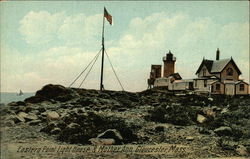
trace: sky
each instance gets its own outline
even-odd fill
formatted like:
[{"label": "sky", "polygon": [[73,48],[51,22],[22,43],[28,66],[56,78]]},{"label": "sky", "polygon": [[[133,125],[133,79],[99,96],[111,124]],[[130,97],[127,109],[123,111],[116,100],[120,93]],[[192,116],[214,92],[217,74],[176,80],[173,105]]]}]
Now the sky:
[{"label": "sky", "polygon": [[[114,25],[110,26],[106,20],[105,25],[105,47],[118,76],[125,90],[135,92],[147,89],[147,81],[152,64],[163,64],[162,58],[170,50],[177,59],[176,64],[176,72],[179,72],[183,79],[191,79],[196,77],[196,72],[203,58],[215,60],[217,47],[220,49],[220,59],[233,58],[243,74],[239,77],[249,83],[249,1],[243,1],[159,1],[155,2],[151,1],[99,1],[94,2],[86,1],[1,1],[0,5],[1,57],[1,92],[17,92],[21,89],[25,92],[35,92],[48,83],[59,84],[67,87],[91,61],[101,48],[103,11],[104,5],[113,18]],[[101,58],[99,57],[91,72],[80,88],[99,89],[100,77]],[[122,90],[114,75],[105,56],[104,71],[104,88],[110,90]],[[78,87],[83,79],[83,75],[73,86]]]}]

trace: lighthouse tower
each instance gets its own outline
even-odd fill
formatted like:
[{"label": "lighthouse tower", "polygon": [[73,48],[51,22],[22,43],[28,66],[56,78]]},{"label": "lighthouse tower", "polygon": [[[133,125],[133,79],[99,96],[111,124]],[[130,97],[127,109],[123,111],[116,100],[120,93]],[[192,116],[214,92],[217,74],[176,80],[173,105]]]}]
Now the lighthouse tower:
[{"label": "lighthouse tower", "polygon": [[170,50],[169,53],[165,54],[167,55],[163,57],[164,66],[163,75],[165,77],[167,77],[174,73],[175,73],[175,66],[176,56],[175,58],[171,52]]}]

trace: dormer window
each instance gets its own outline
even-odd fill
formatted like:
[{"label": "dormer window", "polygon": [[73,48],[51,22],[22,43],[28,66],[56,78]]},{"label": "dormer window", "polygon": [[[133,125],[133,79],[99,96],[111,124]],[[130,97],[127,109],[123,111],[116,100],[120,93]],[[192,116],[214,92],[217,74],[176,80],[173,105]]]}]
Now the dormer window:
[{"label": "dormer window", "polygon": [[233,76],[233,69],[232,68],[228,68],[226,72],[227,72],[227,76]]}]

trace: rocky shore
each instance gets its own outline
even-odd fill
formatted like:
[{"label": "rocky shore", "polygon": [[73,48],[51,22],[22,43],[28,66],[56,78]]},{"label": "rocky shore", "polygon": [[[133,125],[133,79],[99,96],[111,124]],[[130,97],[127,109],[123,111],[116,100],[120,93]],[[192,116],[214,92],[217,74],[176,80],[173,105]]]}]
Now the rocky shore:
[{"label": "rocky shore", "polygon": [[[209,97],[205,96],[189,95],[177,96],[168,91],[154,89],[136,93],[117,91],[103,91],[68,88],[58,85],[48,84],[38,91],[35,96],[28,98],[23,101],[13,102],[1,107],[1,144],[27,142],[25,143],[46,141],[59,144],[86,145],[130,145],[147,144],[151,145],[164,144],[174,144],[183,145],[189,147],[191,151],[183,156],[187,158],[243,157],[250,157],[250,96],[239,96],[235,97],[223,96],[213,96]],[[164,158],[169,157],[168,154],[154,155],[146,155],[126,154],[123,158]],[[179,158],[184,158],[177,153],[170,157]],[[117,154],[107,154],[102,157],[109,158]],[[90,154],[84,158],[95,158],[95,154]]]}]

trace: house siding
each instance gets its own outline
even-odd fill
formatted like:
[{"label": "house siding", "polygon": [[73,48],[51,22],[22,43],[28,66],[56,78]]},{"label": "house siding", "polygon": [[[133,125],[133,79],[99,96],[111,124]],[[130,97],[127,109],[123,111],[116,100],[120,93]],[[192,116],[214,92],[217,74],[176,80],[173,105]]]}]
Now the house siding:
[{"label": "house siding", "polygon": [[[210,86],[209,88],[208,81],[206,80],[201,80],[197,79],[199,80],[195,80],[196,83],[194,87],[195,89],[202,92],[206,92],[210,91]],[[204,85],[205,81],[207,81],[207,85],[205,88]]]},{"label": "house siding", "polygon": [[[228,64],[223,70],[221,73],[221,79],[222,81],[226,80],[230,80],[237,81],[239,80],[239,75],[237,71],[233,65],[231,61],[229,64],[228,62]],[[228,68],[232,68],[233,70],[233,75],[232,76],[228,76],[227,74],[227,70]]]},{"label": "house siding", "polygon": [[228,95],[235,95],[235,84],[229,83],[230,84],[226,83],[225,86],[225,94]]},{"label": "house siding", "polygon": [[209,91],[208,85],[207,87],[204,87],[204,80],[196,80],[197,84],[196,82],[195,90],[196,89],[199,91]]},{"label": "house siding", "polygon": [[174,82],[169,85],[169,90],[188,90],[189,88],[189,82]]},{"label": "house siding", "polygon": [[[249,92],[249,85],[243,82],[236,84],[235,87],[236,91],[235,89],[236,95],[242,95],[250,93]],[[244,84],[244,91],[241,91],[240,88],[240,84]]]},{"label": "house siding", "polygon": [[[225,87],[226,86],[222,83],[220,82],[216,82],[212,84],[213,90],[212,89],[212,94],[224,94],[225,92],[224,93]],[[219,84],[220,84],[220,89],[218,90],[216,90],[216,85]]]},{"label": "house siding", "polygon": [[157,87],[168,87],[170,82],[170,79],[168,78],[159,78],[154,81],[154,86]]},{"label": "house siding", "polygon": [[220,73],[214,73],[211,75],[217,76],[215,77],[221,78],[220,75]]},{"label": "house siding", "polygon": [[[198,77],[211,76],[212,76],[209,72],[206,66],[203,66],[199,73],[198,72]],[[205,76],[203,73],[204,68],[206,71]]]}]

